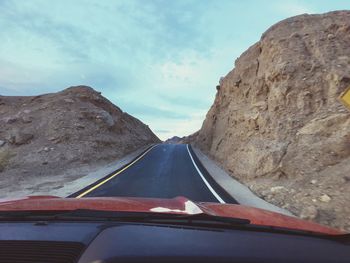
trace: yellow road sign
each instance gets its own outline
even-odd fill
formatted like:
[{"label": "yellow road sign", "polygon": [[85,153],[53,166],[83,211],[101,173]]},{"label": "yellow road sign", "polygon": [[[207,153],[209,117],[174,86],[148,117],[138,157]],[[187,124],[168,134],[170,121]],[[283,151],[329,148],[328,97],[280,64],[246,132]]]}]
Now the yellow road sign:
[{"label": "yellow road sign", "polygon": [[350,110],[350,85],[341,95],[340,97],[339,97],[342,103]]}]

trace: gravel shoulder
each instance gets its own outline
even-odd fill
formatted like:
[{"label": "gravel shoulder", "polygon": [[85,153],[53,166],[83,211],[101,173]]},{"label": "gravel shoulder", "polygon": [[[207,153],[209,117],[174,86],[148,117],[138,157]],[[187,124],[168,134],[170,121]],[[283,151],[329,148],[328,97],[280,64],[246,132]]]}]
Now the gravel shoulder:
[{"label": "gravel shoulder", "polygon": [[257,196],[246,186],[242,184],[236,180],[227,173],[212,160],[205,155],[202,151],[197,148],[192,146],[193,149],[198,158],[209,173],[213,178],[223,189],[235,199],[236,199],[239,204],[267,210],[283,214],[290,216],[293,216],[293,214],[287,210],[274,205],[265,201]]}]

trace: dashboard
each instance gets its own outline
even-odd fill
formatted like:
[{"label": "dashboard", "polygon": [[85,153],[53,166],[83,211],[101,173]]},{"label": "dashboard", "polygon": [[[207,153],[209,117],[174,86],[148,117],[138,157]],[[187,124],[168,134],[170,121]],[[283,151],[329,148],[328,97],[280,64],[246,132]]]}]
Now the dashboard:
[{"label": "dashboard", "polygon": [[81,263],[92,262],[96,263],[111,262],[231,262],[248,263],[279,262],[283,263],[310,262],[320,263],[325,262],[348,263],[350,258],[350,245],[348,241],[296,234],[279,233],[238,229],[228,229],[162,224],[116,222],[51,222],[39,221],[35,222],[0,222],[0,262],[46,262],[77,262]]}]

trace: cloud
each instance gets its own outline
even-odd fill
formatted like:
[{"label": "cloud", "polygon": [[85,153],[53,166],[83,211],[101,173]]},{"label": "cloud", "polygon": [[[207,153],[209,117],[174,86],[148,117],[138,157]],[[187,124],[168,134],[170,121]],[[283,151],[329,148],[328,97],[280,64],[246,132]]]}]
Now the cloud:
[{"label": "cloud", "polygon": [[[157,135],[158,135],[160,139],[165,140],[175,135],[180,137],[187,136],[199,130],[203,122],[203,115],[204,117],[207,110],[193,113],[189,113],[189,116],[185,119],[162,119],[162,120],[151,118],[145,118],[148,122],[153,124],[150,126],[152,130],[157,131]],[[166,127],[166,129],[158,129],[154,127]]]},{"label": "cloud", "polygon": [[256,42],[267,28],[278,21],[292,15],[323,10],[339,9],[347,7],[347,1],[331,1],[321,4],[317,1],[283,1],[271,0],[268,5],[262,1],[242,1],[180,0],[176,1],[160,0],[145,1],[139,0],[74,0],[49,1],[45,0],[0,0],[0,26],[1,30],[0,55],[0,93],[6,95],[30,95],[57,91],[73,85],[84,84],[98,89],[114,103],[147,124],[162,137],[176,135],[183,136],[194,132],[199,129],[207,111],[214,100],[218,80],[234,68],[234,61],[243,51]]},{"label": "cloud", "polygon": [[185,119],[189,116],[188,115],[174,111],[169,110],[151,106],[148,105],[134,104],[130,106],[129,107],[129,112],[133,115],[137,115],[145,117],[152,116],[150,117],[161,119]]},{"label": "cloud", "polygon": [[154,132],[159,133],[165,134],[163,133],[167,134],[173,132],[171,130],[161,129],[156,129],[158,130],[154,130]]},{"label": "cloud", "polygon": [[208,107],[208,103],[205,99],[197,97],[193,97],[184,95],[172,96],[168,95],[160,95],[160,98],[167,103],[173,105],[194,109],[207,109]]},{"label": "cloud", "polygon": [[27,94],[42,92],[52,92],[73,85],[83,84],[91,86],[99,90],[124,110],[145,122],[156,130],[164,130],[165,124],[172,128],[173,134],[183,134],[198,129],[207,109],[213,101],[216,85],[220,76],[232,67],[233,58],[227,57],[227,53],[234,57],[236,45],[213,46],[213,31],[202,30],[210,25],[202,24],[208,22],[205,18],[207,10],[211,10],[211,1],[200,5],[198,1],[180,1],[176,2],[152,1],[141,2],[137,1],[120,1],[113,3],[106,1],[89,1],[89,3],[78,1],[51,2],[36,0],[19,4],[15,1],[9,2],[0,20],[0,27],[12,29],[3,31],[9,41],[5,43],[0,43],[0,59],[11,61],[12,74],[0,78],[0,84],[11,90],[22,90]]}]

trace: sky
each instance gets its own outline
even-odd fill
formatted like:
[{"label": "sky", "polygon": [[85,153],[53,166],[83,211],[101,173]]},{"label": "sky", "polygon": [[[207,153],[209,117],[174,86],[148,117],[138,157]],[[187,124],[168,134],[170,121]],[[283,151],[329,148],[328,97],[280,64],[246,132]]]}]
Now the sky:
[{"label": "sky", "polygon": [[40,0],[0,0],[0,95],[35,95],[60,91],[70,86],[81,85],[91,86],[123,110],[144,122],[163,140],[173,136],[185,136],[199,130],[207,112],[213,102],[220,77],[224,76],[234,68],[234,61],[250,46],[259,40],[262,33],[275,23],[288,17],[306,13],[319,13],[350,8],[350,0],[322,0],[296,1],[260,0],[167,0],[62,0],[58,1]]}]

